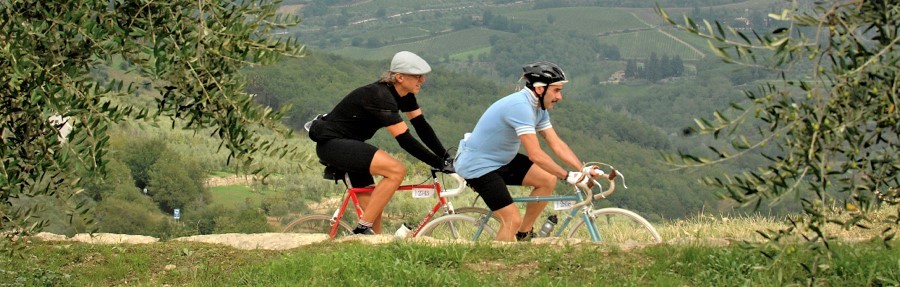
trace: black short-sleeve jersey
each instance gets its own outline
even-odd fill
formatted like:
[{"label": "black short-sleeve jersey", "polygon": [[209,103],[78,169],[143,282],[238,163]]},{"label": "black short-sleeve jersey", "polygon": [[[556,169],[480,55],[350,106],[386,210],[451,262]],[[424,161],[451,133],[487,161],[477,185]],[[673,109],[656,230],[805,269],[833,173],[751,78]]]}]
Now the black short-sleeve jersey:
[{"label": "black short-sleeve jersey", "polygon": [[[354,139],[362,141],[370,139],[381,128],[396,124],[403,121],[400,115],[400,107],[397,101],[401,99],[392,85],[385,83],[376,82],[356,89],[347,95],[317,124],[315,137],[318,141],[337,138]],[[418,108],[413,94],[411,93],[401,98],[412,97],[411,105],[415,107],[411,109],[409,101],[404,102],[403,111],[408,112]]]},{"label": "black short-sleeve jersey", "polygon": [[405,112],[409,112],[414,110],[419,109],[415,95],[411,93],[409,93],[409,94],[403,97],[397,97],[396,99],[399,107],[401,111]]}]

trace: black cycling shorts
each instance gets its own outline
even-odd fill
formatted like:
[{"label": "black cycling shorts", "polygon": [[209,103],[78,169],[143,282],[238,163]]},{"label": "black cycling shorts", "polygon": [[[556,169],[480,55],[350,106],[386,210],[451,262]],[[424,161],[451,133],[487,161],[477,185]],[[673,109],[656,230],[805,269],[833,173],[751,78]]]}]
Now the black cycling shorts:
[{"label": "black cycling shorts", "polygon": [[317,155],[322,163],[329,166],[348,172],[353,187],[363,187],[374,184],[374,180],[369,171],[373,157],[379,149],[369,144],[361,141],[349,139],[332,139],[326,141],[317,143],[316,148]]},{"label": "black cycling shorts", "polygon": [[492,211],[496,211],[513,203],[512,198],[506,185],[521,186],[526,174],[534,163],[526,156],[518,153],[511,162],[478,178],[466,179],[468,185],[474,189],[483,199],[486,204]]}]

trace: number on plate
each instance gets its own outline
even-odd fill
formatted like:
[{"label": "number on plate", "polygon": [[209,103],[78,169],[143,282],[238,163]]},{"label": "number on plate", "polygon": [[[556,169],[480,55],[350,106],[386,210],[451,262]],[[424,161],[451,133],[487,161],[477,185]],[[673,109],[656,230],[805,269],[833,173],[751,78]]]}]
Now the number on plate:
[{"label": "number on plate", "polygon": [[412,190],[412,194],[413,198],[427,198],[432,197],[434,193],[434,189],[428,188],[413,188]]},{"label": "number on plate", "polygon": [[554,204],[554,210],[565,210],[570,209],[573,207],[571,206],[575,204],[575,201],[555,201]]}]

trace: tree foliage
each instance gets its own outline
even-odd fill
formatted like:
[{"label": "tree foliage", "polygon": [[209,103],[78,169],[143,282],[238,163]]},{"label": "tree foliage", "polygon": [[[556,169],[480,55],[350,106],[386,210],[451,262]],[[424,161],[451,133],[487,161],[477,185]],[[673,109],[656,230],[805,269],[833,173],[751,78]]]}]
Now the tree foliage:
[{"label": "tree foliage", "polygon": [[[745,32],[705,21],[702,26],[687,16],[682,24],[677,24],[662,10],[657,10],[666,20],[682,29],[709,39],[710,46],[727,62],[754,68],[765,68],[780,73],[781,78],[744,93],[750,101],[749,108],[734,103],[735,117],[726,112],[716,112],[713,119],[696,120],[699,131],[731,141],[731,149],[709,147],[719,158],[706,158],[684,153],[680,158],[668,158],[674,163],[684,166],[708,165],[735,158],[766,146],[778,148],[765,150],[766,161],[755,170],[706,179],[707,183],[723,188],[727,197],[741,203],[758,206],[790,197],[800,198],[803,215],[792,219],[789,229],[762,233],[776,241],[790,234],[798,234],[815,245],[827,247],[830,236],[822,231],[825,225],[835,224],[848,228],[866,228],[870,221],[867,212],[880,207],[897,208],[900,202],[898,149],[900,129],[900,113],[897,109],[900,80],[900,36],[900,3],[893,1],[817,1],[810,9],[795,2],[795,7],[768,16],[787,24],[768,33]],[[896,227],[883,230],[885,243],[896,234]],[[899,225],[898,216],[892,216],[893,227]]]},{"label": "tree foliage", "polygon": [[[10,199],[48,195],[71,201],[76,199],[81,169],[88,170],[88,177],[102,176],[107,160],[107,126],[129,119],[152,119],[158,117],[178,118],[182,128],[195,129],[212,128],[224,147],[243,165],[252,168],[256,151],[293,156],[295,150],[253,132],[258,128],[275,129],[282,112],[259,107],[244,90],[245,81],[237,72],[248,65],[273,63],[280,55],[300,56],[302,49],[295,40],[269,37],[269,31],[295,25],[297,19],[283,19],[275,14],[279,1],[118,1],[96,0],[64,1],[33,1],[11,0],[0,2],[0,81],[0,107],[0,205],[0,227],[8,237],[40,229],[40,225],[24,225],[33,212],[13,205]],[[126,85],[120,80],[101,81],[90,71],[102,69],[120,59],[129,63],[131,77],[141,84],[142,88],[158,94],[155,107],[128,104],[127,98],[138,91],[136,85]],[[48,118],[59,115],[73,126],[72,132],[62,138],[57,130],[66,125],[63,121],[50,122]],[[75,212],[86,212],[83,205],[75,204]],[[290,136],[290,131],[281,129],[279,136]]]},{"label": "tree foliage", "polygon": [[148,193],[159,206],[163,212],[170,213],[175,209],[198,208],[206,205],[211,196],[203,185],[206,175],[204,170],[200,168],[199,163],[181,157],[168,149],[164,149],[155,163],[150,166],[147,172],[148,178],[147,186]]},{"label": "tree foliage", "polygon": [[164,152],[168,152],[166,144],[162,139],[135,139],[123,147],[121,156],[123,161],[128,167],[130,171],[134,182],[133,185],[141,189],[146,188],[150,181],[149,172],[151,168],[161,157]]}]

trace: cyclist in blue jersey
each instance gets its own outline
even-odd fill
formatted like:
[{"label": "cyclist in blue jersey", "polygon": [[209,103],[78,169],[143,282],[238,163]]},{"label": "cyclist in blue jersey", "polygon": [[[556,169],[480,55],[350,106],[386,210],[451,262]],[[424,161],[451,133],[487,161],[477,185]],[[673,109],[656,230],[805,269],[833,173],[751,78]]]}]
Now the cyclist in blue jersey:
[{"label": "cyclist in blue jersey", "polygon": [[[598,176],[589,167],[582,169],[582,163],[569,147],[557,134],[551,125],[549,112],[562,98],[563,85],[568,82],[565,74],[557,65],[547,62],[536,62],[523,67],[524,88],[493,103],[483,114],[472,131],[460,143],[455,165],[456,172],[467,180],[468,185],[478,192],[488,206],[500,219],[501,224],[496,239],[500,241],[529,240],[533,237],[533,226],[541,212],[547,206],[547,202],[532,202],[527,204],[524,218],[513,202],[506,185],[533,186],[531,196],[549,196],[556,186],[558,180],[565,180],[571,184],[587,185],[591,176]],[[546,144],[560,160],[576,171],[569,171],[556,163],[541,147],[537,136],[538,132],[544,139]],[[526,155],[517,152],[523,145]]]},{"label": "cyclist in blue jersey", "polygon": [[[353,233],[368,234],[381,233],[382,212],[408,172],[402,163],[383,150],[364,142],[373,137],[378,130],[385,127],[403,149],[418,159],[445,172],[452,172],[452,167],[446,159],[446,151],[427,121],[415,98],[431,68],[424,59],[409,51],[402,51],[395,54],[391,62],[390,70],[385,72],[378,81],[355,89],[347,95],[327,114],[309,122],[309,137],[317,143],[316,152],[321,162],[338,169],[348,172],[352,187],[362,187],[374,184],[372,174],[384,177],[375,185],[372,194],[359,194],[364,213]],[[401,117],[401,111],[405,114],[428,149],[412,136],[408,127]]]}]

